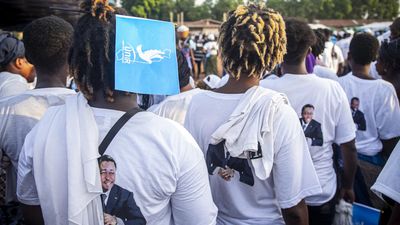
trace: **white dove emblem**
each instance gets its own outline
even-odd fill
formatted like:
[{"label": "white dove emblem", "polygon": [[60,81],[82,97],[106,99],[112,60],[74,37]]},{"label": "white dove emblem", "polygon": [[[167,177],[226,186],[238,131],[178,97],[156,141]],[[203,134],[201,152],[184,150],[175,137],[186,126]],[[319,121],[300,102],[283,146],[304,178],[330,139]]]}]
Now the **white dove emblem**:
[{"label": "white dove emblem", "polygon": [[138,45],[136,48],[138,55],[142,60],[149,64],[151,64],[154,62],[159,62],[166,57],[168,58],[170,56],[166,56],[167,52],[168,51],[162,51],[154,49],[147,50],[143,52],[142,49],[142,45]]}]

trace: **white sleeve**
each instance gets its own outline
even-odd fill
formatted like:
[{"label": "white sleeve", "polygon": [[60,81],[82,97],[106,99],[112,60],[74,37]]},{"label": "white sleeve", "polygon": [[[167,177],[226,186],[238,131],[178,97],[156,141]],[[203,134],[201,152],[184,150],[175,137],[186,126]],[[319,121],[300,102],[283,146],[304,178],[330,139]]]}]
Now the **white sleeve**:
[{"label": "white sleeve", "polygon": [[28,135],[27,135],[19,157],[18,167],[17,190],[17,196],[20,202],[27,205],[40,205],[39,199],[34,178],[33,173],[33,142],[35,139],[37,126],[36,125]]},{"label": "white sleeve", "polygon": [[173,218],[176,225],[212,225],[216,223],[217,209],[213,202],[205,160],[202,152],[195,141],[190,135],[189,133],[182,128],[182,139],[186,140],[181,142],[181,144],[177,144],[176,148],[182,148],[186,149],[179,154],[179,161],[178,178],[175,192],[171,198],[171,205]]},{"label": "white sleeve", "polygon": [[399,103],[394,87],[390,84],[391,85],[386,87],[386,91],[381,92],[381,96],[384,98],[379,102],[380,106],[381,107],[377,107],[376,122],[377,127],[379,136],[379,138],[385,140],[400,136],[400,126],[397,124],[400,120],[400,110]]},{"label": "white sleeve", "polygon": [[28,85],[26,81],[22,82],[24,81],[21,80],[25,78],[16,78],[18,79],[5,83],[1,88],[0,97],[12,96],[13,95],[20,94],[24,92],[29,89]]},{"label": "white sleeve", "polygon": [[278,115],[274,122],[275,132],[275,144],[274,148],[277,150],[274,156],[274,164],[272,170],[276,196],[279,204],[281,208],[290,208],[298,204],[303,199],[306,197],[318,194],[322,192],[316,172],[312,162],[307,143],[297,115],[293,109],[289,105],[284,105],[277,113]]},{"label": "white sleeve", "polygon": [[335,46],[335,50],[338,58],[338,62],[340,63],[344,63],[344,58],[343,53],[341,49],[341,48],[336,45]]},{"label": "white sleeve", "polygon": [[354,123],[353,120],[347,96],[343,89],[340,85],[339,83],[335,83],[337,91],[336,91],[338,95],[337,97],[339,102],[336,106],[336,111],[335,111],[333,116],[336,117],[335,135],[335,139],[334,141],[335,143],[340,145],[341,144],[346,143],[356,138],[356,128]]},{"label": "white sleeve", "polygon": [[382,194],[390,198],[400,204],[400,163],[399,165],[400,157],[400,143],[398,143],[391,155],[388,161],[378,177],[376,182],[371,188],[378,196],[382,197]]}]

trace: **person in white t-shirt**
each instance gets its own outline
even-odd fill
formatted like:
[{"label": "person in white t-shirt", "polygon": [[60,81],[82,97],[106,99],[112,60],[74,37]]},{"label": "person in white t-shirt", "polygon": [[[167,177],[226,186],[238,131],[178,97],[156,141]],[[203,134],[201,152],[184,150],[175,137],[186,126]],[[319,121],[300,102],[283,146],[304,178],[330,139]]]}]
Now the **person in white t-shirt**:
[{"label": "person in white t-shirt", "polygon": [[0,36],[0,98],[21,93],[28,90],[28,82],[33,82],[35,78],[36,74],[35,69],[33,65],[29,63],[25,56],[25,50],[24,43],[9,33],[1,33]]},{"label": "person in white t-shirt", "polygon": [[[17,172],[19,156],[26,136],[29,132],[40,119],[46,111],[48,107],[56,105],[63,104],[66,96],[76,94],[73,90],[65,88],[67,73],[67,57],[69,49],[72,43],[73,28],[69,23],[58,17],[44,17],[33,22],[24,29],[24,39],[26,51],[26,57],[34,64],[37,71],[38,80],[35,89],[26,91],[20,94],[1,99],[0,102],[0,147],[10,160],[11,164],[7,170],[7,201],[18,201],[16,192],[17,190]],[[32,210],[30,206],[26,206],[25,212],[30,213]],[[20,201],[24,204],[27,202]]]},{"label": "person in white t-shirt", "polygon": [[[369,76],[370,65],[376,58],[378,52],[379,44],[376,38],[369,34],[363,33],[354,36],[350,45],[350,49],[348,58],[352,69],[352,72],[340,78],[339,82],[347,94],[349,107],[354,108],[356,105],[357,110],[362,112],[365,119],[365,126],[360,123],[360,114],[354,113],[353,121],[359,125],[356,134],[356,145],[359,158],[359,163],[368,189],[372,186],[384,164],[384,155],[390,155],[400,136],[400,128],[395,121],[400,121],[400,111],[399,102],[393,85],[388,82],[381,79],[375,80]],[[375,207],[383,207],[379,200],[370,192],[369,194]]]},{"label": "person in white t-shirt", "polygon": [[318,30],[314,30],[314,33],[316,37],[316,41],[312,47],[312,53],[315,57],[317,61],[316,60],[316,64],[313,68],[313,72],[312,73],[320,77],[329,79],[337,81],[338,77],[336,73],[328,67],[321,65],[322,64],[318,58],[323,53],[325,46],[325,41],[324,43],[325,36],[322,32]]},{"label": "person in white t-shirt", "polygon": [[332,144],[336,143],[340,146],[344,161],[344,171],[342,184],[340,191],[340,197],[351,203],[354,201],[353,182],[356,169],[357,159],[354,141],[355,137],[355,130],[349,107],[348,108],[347,98],[343,90],[337,82],[327,79],[320,78],[313,74],[308,74],[305,65],[305,57],[310,51],[310,47],[314,44],[315,38],[315,34],[307,24],[301,21],[293,19],[286,20],[287,48],[287,53],[284,58],[284,62],[281,64],[283,75],[280,79],[272,80],[264,83],[265,87],[286,94],[292,106],[298,114],[306,137],[308,141],[309,150],[323,191],[322,193],[305,199],[308,206],[310,224],[320,225],[321,224],[331,224],[334,216],[336,199],[334,198],[337,191],[337,184],[335,171],[333,167],[333,153]]},{"label": "person in white t-shirt", "polygon": [[[101,200],[102,188],[98,163],[99,145],[118,119],[126,112],[137,112],[136,94],[122,92],[114,90],[115,34],[115,15],[112,8],[106,1],[86,1],[81,6],[86,13],[78,20],[75,29],[73,44],[69,56],[70,70],[80,90],[80,94],[66,98],[65,105],[50,108],[26,138],[19,161],[18,176],[18,195],[21,200],[28,201],[41,207],[45,224],[55,224],[59,225],[74,224],[88,225],[93,224],[105,224]],[[104,152],[118,162],[118,171],[115,184],[133,193],[134,199],[148,225],[162,224],[209,225],[215,224],[217,210],[212,200],[204,158],[196,142],[184,128],[176,123],[149,112],[139,112],[124,124]],[[30,180],[35,182],[35,188],[28,189],[25,182]],[[96,37],[96,43],[89,37]],[[92,53],[108,53],[106,55]]]},{"label": "person in white t-shirt", "polygon": [[171,119],[183,125],[184,123],[187,110],[193,96],[203,91],[198,88],[193,88],[190,83],[191,76],[190,74],[190,70],[184,57],[180,52],[177,53],[178,65],[178,70],[180,90],[181,93],[179,94],[167,97],[165,100],[158,104],[153,105],[146,111],[152,112],[160,116]]},{"label": "person in white t-shirt", "polygon": [[[320,193],[321,189],[307,147],[306,141],[295,113],[284,95],[258,86],[260,79],[265,72],[274,68],[276,64],[282,61],[286,46],[284,22],[280,14],[271,9],[267,9],[262,6],[251,4],[247,6],[241,5],[229,13],[227,21],[221,25],[220,47],[225,69],[230,76],[227,84],[214,90],[201,93],[193,97],[186,116],[185,127],[193,136],[200,146],[206,158],[213,199],[219,210],[216,224],[223,225],[233,224],[238,225],[299,225],[308,224],[307,209],[303,198]],[[267,34],[279,35],[274,37]],[[265,52],[265,48],[271,49]]]},{"label": "person in white t-shirt", "polygon": [[322,53],[321,58],[322,63],[329,68],[336,74],[340,74],[342,69],[343,69],[344,59],[343,54],[340,48],[335,44],[331,41],[329,40],[331,36],[331,32],[327,29],[325,29],[325,33],[326,39],[324,52]]},{"label": "person in white t-shirt", "polygon": [[400,157],[400,143],[398,143],[392,153],[381,173],[379,175],[376,182],[371,188],[378,196],[389,203],[388,198],[395,203],[391,205],[393,205],[391,218],[388,225],[395,225],[400,224],[400,163],[399,165]]}]

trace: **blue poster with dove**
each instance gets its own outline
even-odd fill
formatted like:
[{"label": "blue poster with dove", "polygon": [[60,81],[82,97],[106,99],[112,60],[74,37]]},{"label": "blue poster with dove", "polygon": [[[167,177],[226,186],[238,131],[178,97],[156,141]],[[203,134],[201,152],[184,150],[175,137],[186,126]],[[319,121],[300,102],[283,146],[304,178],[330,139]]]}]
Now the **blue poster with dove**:
[{"label": "blue poster with dove", "polygon": [[179,84],[175,42],[175,32],[174,25],[168,22],[132,17],[117,15],[116,20],[115,77],[115,89],[123,91],[145,94],[170,95],[179,93]]}]

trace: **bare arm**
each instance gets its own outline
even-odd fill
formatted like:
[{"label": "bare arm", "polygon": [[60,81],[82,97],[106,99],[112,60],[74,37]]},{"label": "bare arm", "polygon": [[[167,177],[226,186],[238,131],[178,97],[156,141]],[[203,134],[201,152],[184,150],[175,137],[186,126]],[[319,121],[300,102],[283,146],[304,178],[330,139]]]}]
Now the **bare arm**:
[{"label": "bare arm", "polygon": [[44,225],[44,221],[42,215],[42,213],[40,205],[29,205],[21,204],[22,206],[22,211],[25,223],[25,224],[30,225]]},{"label": "bare arm", "polygon": [[301,200],[296,206],[286,209],[282,209],[282,214],[286,225],[307,225],[309,224],[308,217],[308,210],[304,200]]},{"label": "bare arm", "polygon": [[388,225],[396,225],[400,224],[400,204],[398,203],[397,202],[392,210],[392,214],[390,219]]},{"label": "bare arm", "polygon": [[341,195],[340,197],[344,199],[346,201],[351,203],[354,202],[355,198],[353,188],[354,179],[357,167],[357,153],[355,145],[355,141],[354,139],[351,141],[340,145],[344,164],[344,170],[342,178],[342,182]]},{"label": "bare arm", "polygon": [[383,157],[387,160],[390,156],[390,155],[398,142],[400,138],[400,137],[396,137],[391,139],[385,140],[381,140],[383,144],[383,150],[382,148]]}]

